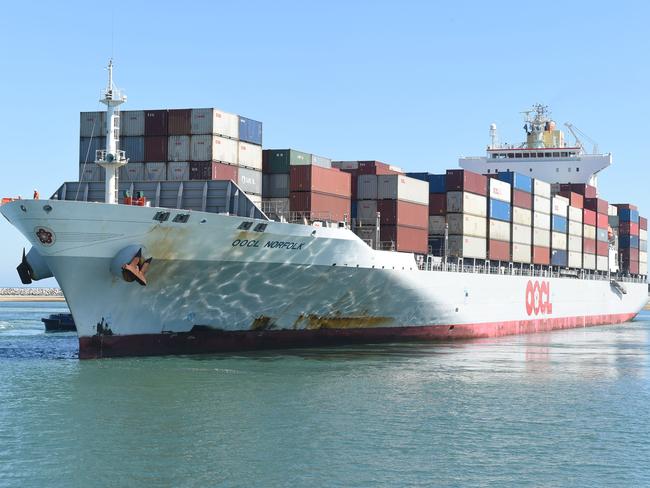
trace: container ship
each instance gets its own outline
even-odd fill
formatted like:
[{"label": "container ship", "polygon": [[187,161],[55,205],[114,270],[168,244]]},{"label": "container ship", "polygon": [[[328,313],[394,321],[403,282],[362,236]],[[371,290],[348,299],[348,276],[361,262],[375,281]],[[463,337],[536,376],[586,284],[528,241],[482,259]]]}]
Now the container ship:
[{"label": "container ship", "polygon": [[569,146],[542,105],[526,114],[526,142],[518,146],[499,146],[494,126],[486,157],[460,159],[460,169],[448,169],[444,174],[412,173],[378,161],[338,161],[291,149],[262,149],[262,123],[215,109],[119,111],[127,96],[113,85],[111,62],[108,82],[101,99],[107,111],[80,114],[80,181],[63,183],[49,199],[4,198],[0,211],[32,244],[17,268],[23,283],[54,276],[62,289],[77,326],[80,358],[138,355],[179,354],[394,341],[470,339],[626,322],[634,318],[647,301],[647,221],[633,204],[610,204],[597,193],[597,175],[611,163],[611,155],[587,154],[580,140]]}]

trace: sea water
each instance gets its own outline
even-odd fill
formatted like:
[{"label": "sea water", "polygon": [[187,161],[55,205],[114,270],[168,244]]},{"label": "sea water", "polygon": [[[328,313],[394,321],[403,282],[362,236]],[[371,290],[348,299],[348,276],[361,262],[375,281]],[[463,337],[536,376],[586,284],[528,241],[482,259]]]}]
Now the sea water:
[{"label": "sea water", "polygon": [[484,340],[430,344],[398,344],[173,357],[77,360],[77,337],[72,333],[44,333],[40,317],[65,310],[65,305],[2,303],[0,307],[0,486],[33,487],[55,486],[90,487],[113,486],[342,487],[462,486],[535,487],[650,486],[650,413],[649,312],[644,312],[632,323]]}]

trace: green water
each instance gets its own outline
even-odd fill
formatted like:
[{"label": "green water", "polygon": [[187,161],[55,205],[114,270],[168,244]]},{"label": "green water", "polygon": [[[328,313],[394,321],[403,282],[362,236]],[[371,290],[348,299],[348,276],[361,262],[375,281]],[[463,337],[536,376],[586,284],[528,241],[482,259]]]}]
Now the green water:
[{"label": "green water", "polygon": [[52,305],[0,304],[0,486],[30,487],[57,486],[87,487],[154,486],[296,487],[505,486],[565,487],[574,486],[650,486],[650,395],[648,343],[650,316],[646,311],[631,324],[451,344],[370,346],[223,355],[78,361],[74,334],[43,334],[39,317],[61,308]]}]

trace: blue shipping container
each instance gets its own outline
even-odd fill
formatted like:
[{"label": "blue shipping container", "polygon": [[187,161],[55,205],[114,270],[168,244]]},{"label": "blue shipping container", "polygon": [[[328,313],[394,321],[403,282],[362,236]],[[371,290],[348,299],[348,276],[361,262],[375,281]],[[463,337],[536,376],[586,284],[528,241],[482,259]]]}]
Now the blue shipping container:
[{"label": "blue shipping container", "polygon": [[601,229],[597,228],[596,231],[596,239],[601,242],[607,242],[609,241],[608,236],[608,230],[606,229]]},{"label": "blue shipping container", "polygon": [[428,245],[430,249],[431,254],[435,256],[444,256],[444,251],[445,241],[444,237],[441,238],[429,237],[428,241]]},{"label": "blue shipping container", "polygon": [[140,162],[144,161],[144,137],[139,136],[135,136],[129,137],[124,136],[120,137],[119,144],[119,148],[125,151],[126,157],[132,162]]},{"label": "blue shipping container", "polygon": [[489,201],[489,217],[495,219],[510,222],[511,220],[511,208],[510,203],[504,202],[499,200],[491,199]]},{"label": "blue shipping container", "polygon": [[351,203],[351,218],[357,218],[357,201],[355,200],[354,199]]},{"label": "blue shipping container", "polygon": [[406,175],[408,177],[423,181],[428,181],[428,179],[429,173],[425,172],[407,172]]},{"label": "blue shipping container", "polygon": [[528,193],[532,193],[533,189],[533,181],[530,177],[520,174],[513,172],[498,172],[498,179],[501,181],[508,182],[514,188]]},{"label": "blue shipping container", "polygon": [[239,116],[239,139],[242,141],[251,143],[259,145],[262,145],[262,122],[256,121],[245,117]]},{"label": "blue shipping container", "polygon": [[555,266],[568,266],[568,252],[564,250],[560,250],[552,249],[551,252],[551,264]]},{"label": "blue shipping container", "polygon": [[429,174],[428,178],[429,184],[429,193],[446,193],[446,174]]},{"label": "blue shipping container", "polygon": [[618,212],[619,220],[622,222],[626,222],[639,223],[639,213],[637,210],[623,209],[619,209]]},{"label": "blue shipping container", "polygon": [[619,238],[619,249],[628,248],[639,249],[639,236],[622,235]]},{"label": "blue shipping container", "polygon": [[567,233],[567,219],[561,216],[556,215],[552,215],[552,230],[558,232]]}]

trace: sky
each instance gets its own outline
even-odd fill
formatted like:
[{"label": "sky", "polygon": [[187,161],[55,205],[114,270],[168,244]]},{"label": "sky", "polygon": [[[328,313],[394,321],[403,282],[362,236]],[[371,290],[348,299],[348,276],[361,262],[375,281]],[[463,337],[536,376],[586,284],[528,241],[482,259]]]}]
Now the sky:
[{"label": "sky", "polygon": [[[298,1],[112,2],[85,1],[81,2],[4,2],[0,19],[0,94],[3,112],[0,121],[0,196],[30,196],[36,187],[44,197],[50,195],[64,182],[78,179],[79,112],[102,109],[97,99],[105,83],[107,58],[114,57],[116,85],[129,94],[124,109],[215,107],[263,121],[265,148],[290,147],[342,160],[377,159],[413,171],[439,172],[457,166],[458,157],[484,155],[490,123],[497,123],[501,141],[524,141],[522,112],[535,103],[548,104],[558,125],[570,122],[598,142],[601,152],[612,152],[614,164],[599,176],[599,193],[609,201],[637,203],[642,215],[650,215],[649,171],[645,146],[650,130],[648,2],[524,2],[342,1],[310,2]],[[15,269],[26,240],[4,220],[0,218],[0,286],[20,285]],[[38,283],[55,287],[53,279]]]}]

